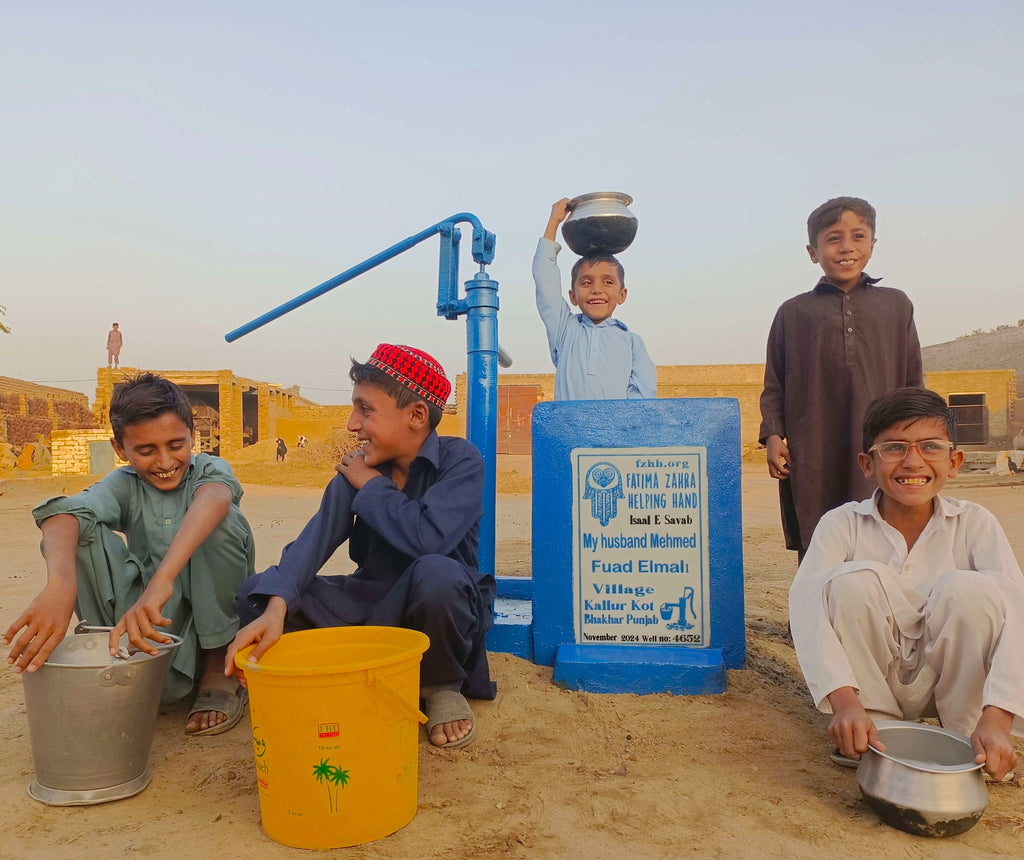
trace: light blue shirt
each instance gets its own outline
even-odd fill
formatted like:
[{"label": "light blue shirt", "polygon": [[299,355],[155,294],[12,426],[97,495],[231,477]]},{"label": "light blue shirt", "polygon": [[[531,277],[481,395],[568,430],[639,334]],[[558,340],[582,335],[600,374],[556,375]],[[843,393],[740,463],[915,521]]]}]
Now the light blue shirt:
[{"label": "light blue shirt", "polygon": [[556,367],[554,400],[590,400],[655,398],[657,394],[656,367],[647,354],[643,340],[620,321],[610,318],[595,324],[582,313],[573,313],[561,293],[561,279],[556,257],[562,248],[558,243],[542,237],[539,241],[533,264],[537,307],[546,329],[552,360]]}]

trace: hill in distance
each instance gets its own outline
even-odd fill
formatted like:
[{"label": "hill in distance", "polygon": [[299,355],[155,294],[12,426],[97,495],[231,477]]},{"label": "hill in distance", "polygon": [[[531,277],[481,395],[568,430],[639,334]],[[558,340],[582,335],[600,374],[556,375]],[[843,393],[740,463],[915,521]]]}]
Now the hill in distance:
[{"label": "hill in distance", "polygon": [[1019,396],[1024,396],[1024,319],[1014,325],[1002,325],[991,331],[985,332],[978,331],[949,342],[923,347],[922,352],[924,371],[1012,369],[1016,371]]}]

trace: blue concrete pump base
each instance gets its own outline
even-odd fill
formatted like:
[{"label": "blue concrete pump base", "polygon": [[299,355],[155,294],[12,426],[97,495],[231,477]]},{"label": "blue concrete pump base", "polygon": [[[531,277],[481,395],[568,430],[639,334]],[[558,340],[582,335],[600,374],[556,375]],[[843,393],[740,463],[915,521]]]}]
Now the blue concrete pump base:
[{"label": "blue concrete pump base", "polygon": [[564,688],[599,693],[629,693],[640,694],[667,693],[683,695],[719,694],[725,692],[728,682],[721,649],[701,649],[585,644],[562,644],[557,649],[553,680]]}]

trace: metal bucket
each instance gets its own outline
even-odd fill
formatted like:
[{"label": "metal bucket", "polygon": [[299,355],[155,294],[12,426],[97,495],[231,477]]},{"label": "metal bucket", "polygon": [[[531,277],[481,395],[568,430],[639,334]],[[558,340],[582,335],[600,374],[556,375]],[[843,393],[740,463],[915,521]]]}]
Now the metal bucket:
[{"label": "metal bucket", "polygon": [[148,761],[161,692],[173,651],[183,643],[176,635],[169,644],[151,643],[161,650],[157,657],[123,648],[117,657],[108,654],[108,629],[79,625],[75,635],[66,636],[36,672],[22,674],[36,778],[28,787],[29,796],[44,803],[57,806],[94,804],[129,797],[142,791],[151,782]]}]

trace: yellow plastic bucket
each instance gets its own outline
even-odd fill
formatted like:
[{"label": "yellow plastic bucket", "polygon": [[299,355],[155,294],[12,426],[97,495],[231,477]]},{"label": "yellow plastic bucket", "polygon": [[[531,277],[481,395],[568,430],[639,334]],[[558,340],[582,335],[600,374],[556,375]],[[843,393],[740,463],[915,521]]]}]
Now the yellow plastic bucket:
[{"label": "yellow plastic bucket", "polygon": [[249,691],[255,763],[263,828],[271,839],[294,848],[323,849],[346,847],[378,839],[399,830],[414,817],[417,803],[418,726],[427,719],[419,710],[419,663],[430,642],[422,632],[392,627],[341,627],[286,633],[255,665],[247,662],[251,647],[235,654],[236,665],[244,671]]}]

